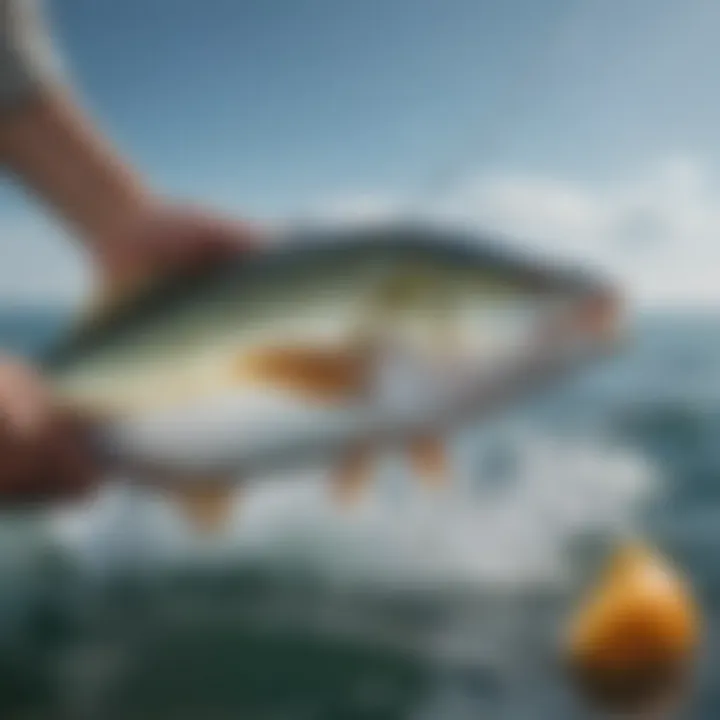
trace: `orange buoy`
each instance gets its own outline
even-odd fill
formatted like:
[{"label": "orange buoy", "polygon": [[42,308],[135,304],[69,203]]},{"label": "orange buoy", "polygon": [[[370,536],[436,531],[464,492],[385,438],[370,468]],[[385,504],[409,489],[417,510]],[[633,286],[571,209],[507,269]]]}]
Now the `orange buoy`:
[{"label": "orange buoy", "polygon": [[581,694],[598,709],[613,712],[636,712],[665,706],[679,698],[688,678],[699,638],[700,624],[699,613],[686,582],[666,560],[642,545],[635,544],[623,548],[613,557],[608,568],[570,623],[567,651],[570,670]]}]

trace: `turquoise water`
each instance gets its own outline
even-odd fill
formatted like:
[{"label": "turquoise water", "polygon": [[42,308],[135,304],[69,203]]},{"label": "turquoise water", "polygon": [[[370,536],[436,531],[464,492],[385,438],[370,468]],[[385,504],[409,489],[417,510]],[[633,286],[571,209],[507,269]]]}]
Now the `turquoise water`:
[{"label": "turquoise water", "polygon": [[[720,710],[712,669],[718,660],[714,640],[720,603],[720,318],[708,314],[643,317],[622,357],[505,417],[459,436],[455,448],[461,469],[450,491],[428,500],[391,463],[366,504],[352,518],[339,517],[323,499],[321,479],[308,475],[260,485],[246,497],[237,529],[215,547],[204,547],[181,532],[145,499],[111,496],[87,513],[48,526],[37,520],[4,518],[0,574],[0,716],[46,718],[217,718],[459,720],[470,718],[562,720],[586,717],[560,671],[557,640],[564,615],[614,539],[626,532],[645,531],[688,572],[706,610],[709,631],[705,651],[685,718],[713,720]],[[0,314],[0,346],[30,354],[57,330],[59,319],[45,312]]]}]

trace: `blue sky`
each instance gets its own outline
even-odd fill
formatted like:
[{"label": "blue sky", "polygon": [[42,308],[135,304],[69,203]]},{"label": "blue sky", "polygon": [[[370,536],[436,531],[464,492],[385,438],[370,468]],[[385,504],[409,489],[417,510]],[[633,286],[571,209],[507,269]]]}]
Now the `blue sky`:
[{"label": "blue sky", "polygon": [[487,2],[472,0],[276,0],[265,2],[176,0],[78,0],[53,4],[59,38],[73,65],[75,76],[101,118],[127,151],[165,186],[230,202],[258,211],[283,211],[331,188],[381,185],[410,188],[457,150],[457,134],[476,137],[489,125],[481,115],[502,101],[528,57],[541,51],[545,35],[568,6],[568,0]]},{"label": "blue sky", "polygon": [[[452,167],[454,182],[444,187],[440,210],[465,220],[567,245],[624,266],[628,246],[635,255],[656,236],[672,245],[692,231],[698,236],[698,268],[715,230],[715,170],[720,158],[720,104],[716,90],[720,53],[720,4],[711,0],[293,0],[49,0],[47,6],[59,47],[88,106],[126,155],[162,189],[253,216],[272,217],[309,213],[382,212],[409,202],[434,175]],[[83,272],[74,253],[9,185],[0,194],[4,239],[0,247],[0,295],[65,296],[77,294]],[[662,295],[663,279],[655,272],[648,292]],[[53,260],[38,271],[38,253]],[[640,255],[635,265],[644,266],[651,257]],[[694,283],[685,278],[681,295]],[[659,273],[675,264],[668,258]]]}]

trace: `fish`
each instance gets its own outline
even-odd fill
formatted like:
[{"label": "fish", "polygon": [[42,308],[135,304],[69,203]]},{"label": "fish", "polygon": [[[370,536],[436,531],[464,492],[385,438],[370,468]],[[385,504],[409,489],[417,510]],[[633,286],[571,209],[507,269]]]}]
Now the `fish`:
[{"label": "fish", "polygon": [[567,627],[566,648],[567,664],[581,694],[594,708],[610,713],[652,717],[665,716],[670,708],[675,709],[686,689],[696,658],[702,632],[701,612],[688,581],[670,561],[655,549],[640,541],[626,542],[613,553],[599,579],[570,620]]},{"label": "fish", "polygon": [[228,504],[234,487],[263,471],[321,461],[335,465],[333,484],[341,504],[353,506],[371,481],[373,461],[384,448],[399,448],[407,454],[411,468],[429,488],[445,485],[451,464],[445,438],[449,429],[565,373],[571,354],[576,363],[598,357],[617,345],[621,301],[614,285],[585,271],[512,250],[506,245],[446,228],[397,224],[377,227],[288,232],[258,251],[194,273],[164,279],[116,298],[101,310],[92,312],[43,357],[42,366],[59,401],[95,420],[93,445],[107,463],[175,490],[186,508],[194,505],[190,486],[212,477],[212,502],[204,497],[202,518],[221,516],[220,478],[227,478]]}]

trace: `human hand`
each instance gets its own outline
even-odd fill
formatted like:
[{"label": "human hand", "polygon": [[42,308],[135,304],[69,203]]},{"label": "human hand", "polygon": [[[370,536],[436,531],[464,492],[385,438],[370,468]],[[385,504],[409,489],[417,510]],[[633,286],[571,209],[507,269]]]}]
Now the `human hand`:
[{"label": "human hand", "polygon": [[41,376],[29,366],[7,358],[0,358],[0,504],[19,505],[26,506],[51,501],[70,500],[86,494],[94,485],[98,472],[83,441],[83,424],[80,419],[56,405]]},{"label": "human hand", "polygon": [[126,227],[119,230],[117,237],[99,246],[96,252],[103,285],[109,292],[121,291],[160,276],[195,270],[200,267],[235,257],[258,246],[261,232],[247,223],[221,217],[199,209],[158,202],[140,213]]}]

